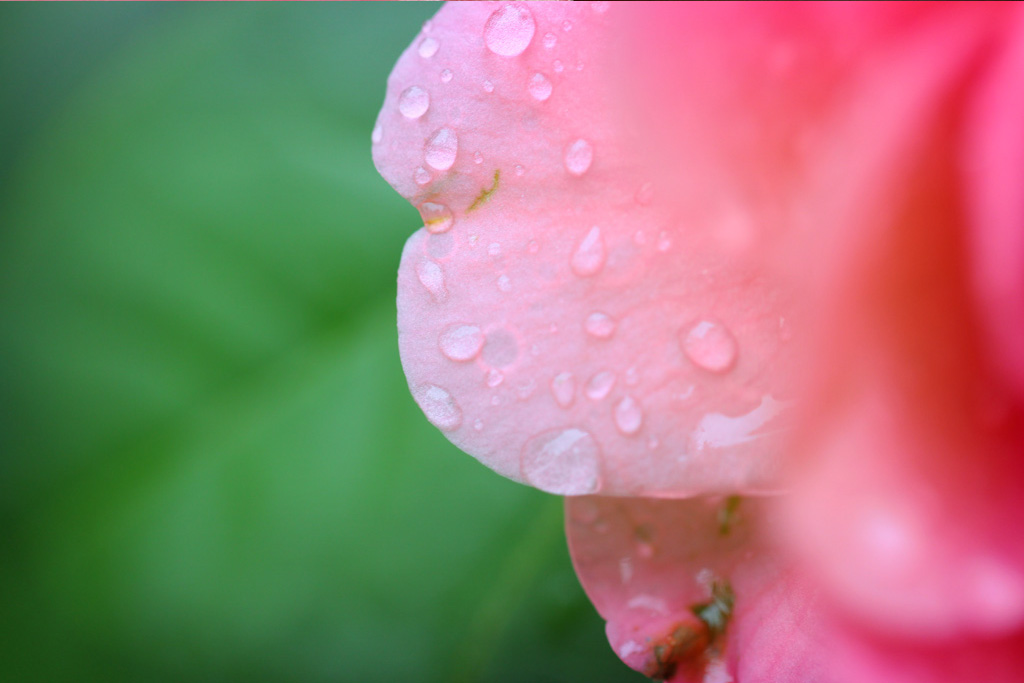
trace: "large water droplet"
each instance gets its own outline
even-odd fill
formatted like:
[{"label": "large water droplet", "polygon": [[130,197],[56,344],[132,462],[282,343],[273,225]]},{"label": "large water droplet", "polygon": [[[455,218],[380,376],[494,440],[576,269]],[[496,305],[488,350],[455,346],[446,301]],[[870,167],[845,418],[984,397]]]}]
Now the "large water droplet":
[{"label": "large water droplet", "polygon": [[446,431],[452,431],[461,426],[463,417],[462,410],[454,398],[447,390],[435,385],[427,384],[419,387],[414,394],[414,398],[430,422],[440,429]]},{"label": "large water droplet", "polygon": [[553,88],[549,79],[541,73],[535,73],[529,81],[528,90],[532,97],[537,100],[542,102],[547,100],[551,95]]},{"label": "large water droplet", "polygon": [[551,386],[551,392],[556,401],[561,407],[566,408],[570,406],[574,401],[576,387],[575,380],[572,374],[568,372],[561,372],[552,379]]},{"label": "large water droplet", "polygon": [[432,202],[424,202],[419,208],[424,225],[428,232],[435,234],[446,232],[451,228],[454,222],[453,213],[446,205]]},{"label": "large water droplet", "polygon": [[600,371],[591,377],[588,381],[585,391],[587,397],[593,400],[600,400],[606,397],[611,391],[616,381],[616,377],[614,373],[610,371]]},{"label": "large water droplet", "polygon": [[566,147],[564,154],[564,161],[565,167],[570,174],[578,177],[583,175],[590,168],[593,158],[593,147],[585,140],[581,138],[575,140]]},{"label": "large water droplet", "polygon": [[425,160],[428,165],[437,170],[442,171],[448,170],[455,162],[458,146],[457,134],[449,128],[440,128],[428,140],[425,147]]},{"label": "large water droplet", "polygon": [[530,438],[524,446],[521,455],[521,467],[524,478],[532,485],[547,492],[560,495],[582,495],[596,493],[600,488],[600,455],[597,443],[587,431],[575,428],[547,430]]},{"label": "large water droplet", "polygon": [[448,295],[445,283],[443,271],[439,265],[432,261],[423,261],[417,264],[416,269],[417,276],[423,286],[431,295],[435,301],[439,303],[443,302],[447,299]]},{"label": "large water droplet", "polygon": [[374,127],[371,134],[371,139],[372,143],[377,144],[381,142],[383,134],[382,126],[378,123]]},{"label": "large water droplet", "polygon": [[427,91],[417,86],[412,86],[403,91],[400,96],[398,105],[400,113],[407,118],[412,119],[418,118],[428,111],[430,100],[429,95]]},{"label": "large water droplet", "polygon": [[529,45],[534,35],[536,27],[534,19],[529,9],[524,6],[516,4],[506,4],[492,13],[485,24],[484,33],[485,45],[494,53],[502,56],[511,57],[516,56],[524,52]]},{"label": "large water droplet", "polygon": [[418,53],[422,58],[429,58],[436,54],[439,48],[439,42],[435,39],[431,37],[427,37],[419,44]]},{"label": "large water droplet", "polygon": [[462,362],[471,360],[479,354],[484,344],[485,338],[480,328],[474,325],[461,324],[448,327],[439,337],[439,348],[445,356],[454,361]]},{"label": "large water droplet", "polygon": [[453,76],[453,72],[449,69],[446,68],[441,71],[439,76],[442,83],[448,83],[452,80]]},{"label": "large water droplet", "polygon": [[615,320],[603,312],[593,312],[587,318],[585,322],[585,329],[587,333],[594,337],[601,339],[606,339],[612,336],[616,330],[617,324]]},{"label": "large water droplet", "polygon": [[686,331],[685,335],[681,335],[681,344],[686,355],[695,365],[710,372],[719,373],[726,373],[734,366],[737,356],[737,342],[731,333],[724,325],[706,320],[702,320],[695,324]]},{"label": "large water droplet", "polygon": [[643,416],[642,407],[633,397],[626,395],[616,406],[614,410],[614,418],[616,425],[620,432],[627,436],[635,434],[642,427]]},{"label": "large water droplet", "polygon": [[606,257],[605,247],[599,226],[594,226],[589,231],[574,253],[571,259],[571,267],[576,274],[583,277],[596,274],[603,267]]}]

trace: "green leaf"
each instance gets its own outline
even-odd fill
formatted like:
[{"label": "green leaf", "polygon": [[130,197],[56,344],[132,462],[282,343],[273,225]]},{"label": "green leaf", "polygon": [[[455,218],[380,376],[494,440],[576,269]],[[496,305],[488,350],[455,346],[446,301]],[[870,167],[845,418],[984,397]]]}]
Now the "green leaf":
[{"label": "green leaf", "polygon": [[394,320],[395,275],[402,244],[420,219],[376,174],[370,161],[369,134],[393,62],[437,6],[342,3],[330,5],[207,5],[150,10],[110,6],[0,8],[0,98],[7,106],[0,148],[0,400],[4,457],[0,461],[0,517],[7,541],[0,551],[0,679],[64,681],[397,681],[638,680],[607,650],[601,622],[578,587],[565,551],[560,501],[504,480],[455,450],[423,417],[409,395],[398,361]]}]

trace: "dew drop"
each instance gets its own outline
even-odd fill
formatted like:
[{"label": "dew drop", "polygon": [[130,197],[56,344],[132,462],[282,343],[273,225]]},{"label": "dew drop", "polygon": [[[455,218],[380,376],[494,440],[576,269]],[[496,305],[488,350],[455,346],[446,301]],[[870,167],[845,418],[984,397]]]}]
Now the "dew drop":
[{"label": "dew drop", "polygon": [[654,195],[654,184],[651,182],[646,182],[639,187],[635,194],[635,201],[641,205],[649,205],[653,199]]},{"label": "dew drop", "polygon": [[432,261],[422,261],[416,267],[417,276],[422,285],[431,295],[434,300],[439,303],[444,302],[448,296],[442,269],[438,264]]},{"label": "dew drop", "polygon": [[793,333],[791,323],[784,317],[779,317],[779,337],[781,341],[786,342],[791,341]]},{"label": "dew drop", "polygon": [[475,164],[482,164],[484,159],[482,154],[478,151],[479,152],[475,152],[473,156],[473,160]]},{"label": "dew drop", "polygon": [[429,58],[435,55],[439,48],[439,42],[435,39],[431,37],[427,37],[418,45],[418,54],[424,58]]},{"label": "dew drop", "polygon": [[431,181],[432,177],[429,171],[422,167],[418,167],[414,173],[414,179],[417,184],[422,186],[427,184]]},{"label": "dew drop", "polygon": [[572,270],[581,277],[591,276],[599,272],[605,263],[606,255],[604,242],[599,227],[594,226],[589,231],[575,251],[571,259]]},{"label": "dew drop", "polygon": [[538,101],[542,102],[547,100],[552,93],[553,87],[549,79],[541,73],[538,72],[533,75],[529,81],[528,90],[532,97]]},{"label": "dew drop", "polygon": [[[486,376],[486,383],[489,388],[494,388],[500,385],[504,381],[504,376],[499,370],[491,369]],[[496,404],[492,399],[492,403]]]},{"label": "dew drop", "polygon": [[494,91],[494,85],[490,80],[485,80],[482,85],[485,92],[490,93]]},{"label": "dew drop", "polygon": [[617,324],[615,320],[603,312],[593,312],[587,317],[584,325],[587,333],[596,338],[602,339],[606,339],[612,336],[616,330]]},{"label": "dew drop", "polygon": [[556,59],[552,64],[553,70],[557,73],[562,73],[564,69],[564,65],[561,61]]},{"label": "dew drop", "polygon": [[501,400],[499,396],[496,395],[491,397],[490,404],[493,406],[497,406],[501,404]]},{"label": "dew drop", "polygon": [[603,0],[591,2],[591,7],[594,12],[599,13],[605,13],[609,9],[610,3]]},{"label": "dew drop", "polygon": [[449,83],[453,77],[453,73],[450,69],[446,68],[440,72],[440,79],[442,83]]},{"label": "dew drop", "polygon": [[456,401],[448,391],[436,385],[428,384],[418,388],[414,395],[416,401],[430,422],[440,429],[446,431],[452,431],[461,426],[463,417],[462,410]]},{"label": "dew drop", "polygon": [[575,380],[572,374],[568,372],[561,372],[553,378],[550,386],[552,394],[558,404],[563,408],[567,408],[574,402],[576,389]]},{"label": "dew drop", "polygon": [[527,246],[528,253],[532,254],[536,254],[539,250],[540,247],[538,242],[535,240],[530,240]]},{"label": "dew drop", "polygon": [[641,230],[637,230],[633,236],[633,241],[636,245],[641,246],[647,243],[647,237],[645,233]]},{"label": "dew drop", "polygon": [[514,172],[517,177],[523,176],[525,172],[525,168],[519,164],[514,165]]},{"label": "dew drop", "polygon": [[516,4],[507,4],[494,11],[487,20],[484,30],[484,40],[486,47],[496,54],[508,57],[516,56],[524,52],[529,45],[534,35],[536,27],[532,14],[526,7]]},{"label": "dew drop", "polygon": [[633,397],[626,395],[616,406],[614,410],[614,419],[617,427],[621,433],[628,436],[636,433],[642,425],[643,417],[642,407]]},{"label": "dew drop", "polygon": [[681,338],[682,347],[688,358],[697,366],[710,372],[719,373],[726,373],[734,366],[737,356],[737,343],[730,331],[723,325],[706,320],[702,320],[691,326]]},{"label": "dew drop", "polygon": [[572,142],[566,149],[564,155],[564,161],[565,167],[570,174],[578,177],[583,175],[590,168],[593,158],[593,147],[585,140],[581,138]]},{"label": "dew drop", "polygon": [[596,442],[589,432],[576,428],[548,430],[532,437],[525,443],[521,455],[521,467],[524,478],[532,485],[547,492],[560,495],[582,495],[595,493],[600,489],[599,450]]},{"label": "dew drop", "polygon": [[496,242],[491,242],[488,247],[488,255],[494,258],[499,257],[502,251],[500,243]]},{"label": "dew drop", "polygon": [[461,362],[472,360],[479,354],[484,344],[485,338],[480,328],[474,325],[461,324],[448,327],[439,337],[439,347],[443,354],[451,360]]},{"label": "dew drop", "polygon": [[380,124],[376,124],[373,129],[371,136],[371,140],[375,145],[381,142],[383,134],[382,128]]},{"label": "dew drop", "polygon": [[425,146],[425,161],[431,167],[440,171],[448,170],[455,162],[458,146],[457,134],[449,128],[440,128],[430,137]]},{"label": "dew drop", "polygon": [[611,391],[616,381],[615,373],[608,371],[601,371],[592,376],[588,381],[585,391],[587,397],[593,400],[600,400],[606,397]]},{"label": "dew drop", "polygon": [[428,232],[435,234],[444,233],[451,229],[454,222],[453,212],[446,205],[432,202],[424,202],[419,208],[424,225]]},{"label": "dew drop", "polygon": [[626,384],[630,386],[634,386],[638,384],[640,379],[638,371],[635,366],[632,366],[626,370],[625,376],[625,380]]},{"label": "dew drop", "polygon": [[562,24],[562,30],[566,32],[568,32],[572,30],[573,26],[572,22],[569,20],[565,20]]},{"label": "dew drop", "polygon": [[671,248],[672,244],[671,236],[666,231],[662,231],[658,237],[656,247],[659,252],[667,252]]},{"label": "dew drop", "polygon": [[479,432],[483,430],[484,424],[482,420],[478,418],[474,421],[473,426],[474,430]]},{"label": "dew drop", "polygon": [[647,442],[647,446],[649,450],[656,450],[660,444],[660,440],[654,436],[650,436]]},{"label": "dew drop", "polygon": [[557,43],[557,36],[553,33],[549,32],[544,35],[543,42],[544,48],[550,49],[554,48]]},{"label": "dew drop", "polygon": [[526,400],[532,396],[536,388],[536,383],[532,378],[516,387],[516,393],[519,400]]},{"label": "dew drop", "polygon": [[497,281],[497,285],[499,290],[506,293],[512,291],[512,286],[511,281],[508,275],[503,274],[498,277]]},{"label": "dew drop", "polygon": [[410,119],[415,119],[420,117],[428,110],[430,101],[429,95],[426,90],[417,86],[411,86],[401,93],[399,100],[398,107],[402,115]]}]

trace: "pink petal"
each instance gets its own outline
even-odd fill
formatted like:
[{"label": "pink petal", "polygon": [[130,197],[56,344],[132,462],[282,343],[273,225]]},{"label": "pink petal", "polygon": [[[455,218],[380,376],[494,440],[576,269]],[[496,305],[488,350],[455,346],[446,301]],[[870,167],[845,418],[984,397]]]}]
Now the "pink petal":
[{"label": "pink petal", "polygon": [[[681,681],[728,680],[727,674],[744,683],[810,682],[822,680],[823,655],[813,592],[766,547],[763,525],[767,501],[727,499],[679,501],[584,497],[567,499],[567,534],[575,568],[587,593],[607,623],[610,644],[626,664],[652,677]],[[716,636],[693,607],[707,604],[724,590],[713,586],[727,586],[735,599],[723,633]]]},{"label": "pink petal", "polygon": [[[671,196],[680,190],[648,171],[636,134],[616,111],[620,92],[607,76],[620,53],[615,46],[626,7],[555,3],[518,6],[469,3],[445,6],[402,57],[393,72],[375,134],[374,158],[383,176],[423,213],[425,227],[408,241],[399,271],[399,347],[411,390],[426,414],[454,443],[504,475],[555,493],[687,495],[704,491],[763,491],[778,488],[781,425],[790,395],[789,288],[766,274],[747,236],[758,219],[718,197],[681,207]],[[446,346],[453,329],[478,328],[484,339],[478,354]]]}]

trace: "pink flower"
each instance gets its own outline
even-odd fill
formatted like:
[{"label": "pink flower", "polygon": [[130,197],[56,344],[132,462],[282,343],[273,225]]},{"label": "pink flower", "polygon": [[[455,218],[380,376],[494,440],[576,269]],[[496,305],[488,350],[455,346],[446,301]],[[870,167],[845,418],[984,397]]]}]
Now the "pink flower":
[{"label": "pink flower", "polygon": [[566,497],[569,546],[581,581],[608,625],[610,644],[626,663],[652,677],[680,681],[1011,682],[1024,676],[1024,6],[976,4],[465,4],[445,6],[395,65],[374,137],[374,158],[383,176],[421,211],[425,227],[408,240],[399,273],[399,347],[412,392],[425,413],[454,443],[504,475]]}]

